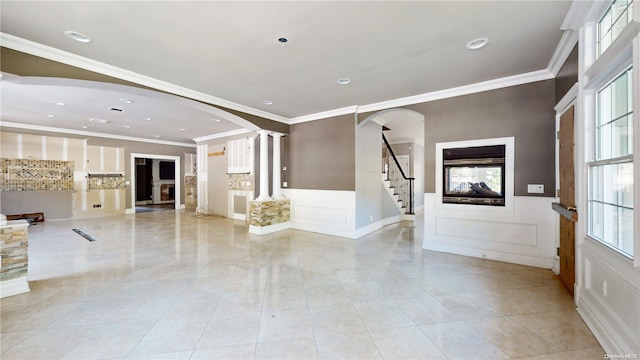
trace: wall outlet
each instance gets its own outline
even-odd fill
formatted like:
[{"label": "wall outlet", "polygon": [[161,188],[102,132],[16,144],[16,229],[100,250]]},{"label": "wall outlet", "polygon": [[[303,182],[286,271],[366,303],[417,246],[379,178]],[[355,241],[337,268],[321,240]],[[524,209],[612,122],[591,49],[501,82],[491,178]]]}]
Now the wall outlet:
[{"label": "wall outlet", "polygon": [[528,184],[528,193],[544,194],[544,185],[542,184]]},{"label": "wall outlet", "polygon": [[283,182],[282,185],[285,189],[288,185],[288,183],[287,182]]},{"label": "wall outlet", "polygon": [[95,204],[94,203],[93,208],[100,208],[103,206],[100,204]]}]

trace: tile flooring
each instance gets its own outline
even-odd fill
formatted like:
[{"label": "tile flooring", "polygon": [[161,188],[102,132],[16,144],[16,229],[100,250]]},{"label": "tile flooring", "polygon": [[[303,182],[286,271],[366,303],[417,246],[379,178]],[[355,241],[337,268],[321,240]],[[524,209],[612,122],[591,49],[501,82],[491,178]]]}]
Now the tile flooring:
[{"label": "tile flooring", "polygon": [[[421,250],[422,223],[393,225],[356,240],[292,230],[264,236],[248,235],[244,222],[214,217],[200,217],[180,211],[165,211],[104,218],[40,223],[30,228],[30,258],[29,279],[33,292],[1,299],[1,356],[2,360],[74,359],[474,359],[603,359],[604,352],[576,312],[572,300],[551,271],[529,267]],[[78,227],[97,238],[96,242],[87,241],[70,230]]]}]

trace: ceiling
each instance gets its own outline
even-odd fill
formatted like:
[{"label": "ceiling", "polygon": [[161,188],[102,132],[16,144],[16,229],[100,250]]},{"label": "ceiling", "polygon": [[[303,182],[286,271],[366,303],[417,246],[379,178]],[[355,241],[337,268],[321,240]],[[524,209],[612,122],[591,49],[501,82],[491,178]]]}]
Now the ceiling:
[{"label": "ceiling", "polygon": [[[346,107],[367,105],[546,69],[562,35],[560,28],[571,1],[382,1],[378,2],[298,1],[271,2],[219,1],[2,1],[1,9],[0,30],[5,34],[47,46],[210,97],[212,103],[286,122],[302,117]],[[90,125],[87,119],[114,116],[107,125],[94,131],[193,143],[190,139],[242,128],[241,122],[223,119],[216,124],[205,109],[179,108],[162,107],[161,100],[151,95],[135,99],[131,105],[119,101],[133,97],[125,87],[105,95],[70,86],[62,91],[32,87],[11,92],[19,87],[6,85],[2,80],[2,121],[29,122],[21,113],[31,108],[39,114],[38,122],[77,129]],[[77,107],[72,111],[63,106],[70,116],[41,119],[54,104],[49,101],[61,101]],[[481,36],[489,39],[487,46],[478,50],[467,50],[465,44]],[[91,42],[80,43],[64,35],[68,29],[90,36]],[[128,108],[119,114],[104,111],[118,105]],[[350,85],[338,85],[339,78],[350,78]],[[56,123],[62,118],[77,118],[68,124]],[[151,125],[138,119],[152,117]],[[289,40],[283,44],[277,40],[282,37]]]}]

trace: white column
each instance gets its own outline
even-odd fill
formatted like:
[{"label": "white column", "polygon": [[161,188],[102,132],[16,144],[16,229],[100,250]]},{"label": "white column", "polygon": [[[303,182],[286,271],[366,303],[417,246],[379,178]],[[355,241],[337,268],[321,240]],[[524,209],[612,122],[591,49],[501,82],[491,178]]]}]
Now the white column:
[{"label": "white column", "polygon": [[259,195],[257,199],[259,201],[263,201],[270,200],[269,194],[268,161],[268,139],[269,131],[265,130],[259,130],[258,133],[260,136],[260,184]]},{"label": "white column", "polygon": [[275,199],[282,199],[283,197],[281,191],[281,137],[284,135],[280,133],[272,133],[273,141],[273,171],[272,178],[273,190],[272,197]]}]

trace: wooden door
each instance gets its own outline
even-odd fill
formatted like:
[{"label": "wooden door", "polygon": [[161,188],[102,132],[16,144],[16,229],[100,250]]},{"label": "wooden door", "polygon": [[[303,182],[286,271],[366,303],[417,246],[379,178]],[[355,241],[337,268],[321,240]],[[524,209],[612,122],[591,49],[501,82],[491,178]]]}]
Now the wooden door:
[{"label": "wooden door", "polygon": [[[560,205],[571,212],[575,212],[575,192],[574,169],[574,106],[571,106],[560,118],[559,145],[559,176],[560,180],[559,197]],[[574,294],[575,272],[575,216],[573,219],[560,215],[560,246],[559,250],[560,266],[560,278],[570,294]]]}]

